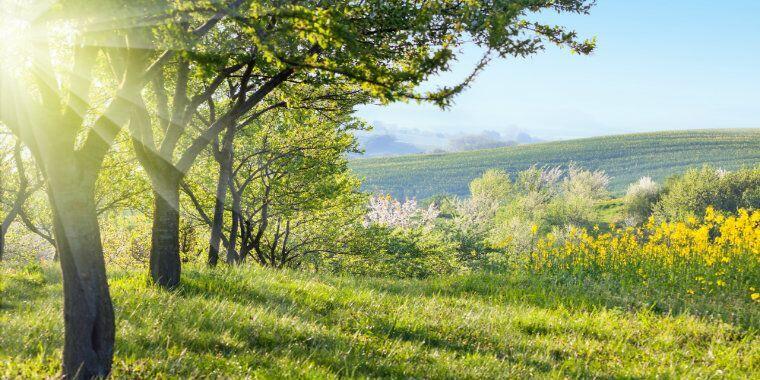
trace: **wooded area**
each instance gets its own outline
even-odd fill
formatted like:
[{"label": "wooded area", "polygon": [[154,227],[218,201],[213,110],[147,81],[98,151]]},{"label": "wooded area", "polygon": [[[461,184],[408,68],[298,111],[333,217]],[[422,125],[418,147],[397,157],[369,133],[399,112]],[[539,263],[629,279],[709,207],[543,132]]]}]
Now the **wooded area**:
[{"label": "wooded area", "polygon": [[[3,1],[1,6],[6,40],[1,58],[0,121],[12,134],[3,136],[3,200],[12,199],[3,216],[2,234],[18,218],[30,231],[53,244],[63,273],[65,336],[62,375],[68,379],[107,376],[111,368],[115,335],[113,307],[108,287],[101,224],[104,217],[123,218],[147,207],[152,210],[148,266],[152,283],[168,290],[180,285],[185,233],[200,225],[208,230],[207,265],[216,266],[223,246],[227,264],[236,265],[251,259],[266,267],[298,266],[301,258],[313,253],[338,254],[347,247],[345,225],[356,223],[362,213],[357,181],[347,171],[345,153],[357,149],[351,131],[365,127],[351,115],[357,104],[411,100],[447,106],[491,59],[538,54],[547,43],[562,45],[584,55],[594,50],[594,41],[579,39],[573,31],[535,21],[531,15],[542,10],[585,14],[593,3],[585,0],[489,1],[312,1],[291,3],[275,1]],[[432,76],[450,69],[465,44],[477,44],[485,53],[470,75],[451,86],[422,91],[421,85]],[[201,221],[181,216],[189,206]]]}]

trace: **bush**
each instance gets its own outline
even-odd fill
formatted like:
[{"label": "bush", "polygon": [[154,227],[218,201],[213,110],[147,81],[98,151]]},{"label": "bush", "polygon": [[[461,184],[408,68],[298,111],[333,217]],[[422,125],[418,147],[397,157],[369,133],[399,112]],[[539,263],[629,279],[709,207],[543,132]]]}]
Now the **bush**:
[{"label": "bush", "polygon": [[624,198],[624,207],[627,219],[629,225],[638,225],[647,219],[651,215],[653,206],[659,199],[661,187],[649,177],[642,177],[639,181],[629,185],[628,189]]},{"label": "bush", "polygon": [[510,200],[499,209],[494,220],[494,226],[489,236],[491,244],[511,252],[525,252],[533,243],[535,235],[548,233],[552,228],[574,225],[589,227],[599,219],[598,204],[608,196],[609,177],[603,171],[588,171],[571,164],[567,171],[557,168],[532,168],[518,173],[514,187],[515,191]]},{"label": "bush", "polygon": [[509,176],[505,171],[492,169],[485,172],[482,176],[471,181],[469,187],[472,198],[483,198],[501,200],[505,200],[509,197],[512,190],[512,183]]},{"label": "bush", "polygon": [[679,176],[673,177],[667,181],[660,200],[654,207],[654,214],[656,218],[670,221],[684,221],[690,218],[700,218],[704,216],[704,210],[710,205],[717,211],[728,213],[734,213],[741,208],[752,210],[760,208],[760,166],[742,169],[734,172],[728,172],[708,166],[704,166],[700,169],[692,169]]},{"label": "bush", "polygon": [[455,201],[451,218],[439,223],[447,236],[455,242],[460,261],[471,268],[480,267],[488,254],[494,251],[494,247],[486,240],[493,226],[493,219],[499,207],[499,199],[481,195]]},{"label": "bush", "polygon": [[405,278],[424,278],[436,275],[450,274],[461,271],[464,267],[460,263],[456,254],[456,243],[447,240],[442,231],[423,228],[394,228],[377,225],[373,225],[358,230],[356,238],[352,239],[348,250],[352,254],[335,256],[332,262],[333,270],[337,272],[342,272],[365,276]]},{"label": "bush", "polygon": [[567,176],[562,180],[560,196],[553,199],[548,215],[551,227],[570,224],[588,226],[600,219],[597,207],[600,201],[607,198],[609,194],[608,189],[610,178],[602,171],[594,171],[584,170],[574,165],[570,165]]},{"label": "bush", "polygon": [[419,207],[415,199],[407,199],[402,203],[388,195],[376,195],[369,198],[368,211],[365,217],[365,226],[376,225],[394,228],[410,228],[429,227],[438,216],[439,212],[435,204],[431,203],[425,208]]}]

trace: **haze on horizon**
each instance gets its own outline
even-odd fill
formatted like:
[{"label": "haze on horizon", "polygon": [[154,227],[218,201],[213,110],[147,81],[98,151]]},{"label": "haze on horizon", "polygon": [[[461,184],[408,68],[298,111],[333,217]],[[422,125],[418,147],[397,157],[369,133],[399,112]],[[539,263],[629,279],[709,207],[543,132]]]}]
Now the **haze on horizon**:
[{"label": "haze on horizon", "polygon": [[[552,47],[543,54],[523,59],[495,59],[470,88],[458,97],[451,109],[443,110],[430,105],[402,104],[362,107],[357,114],[386,133],[394,130],[453,135],[495,131],[510,137],[519,131],[544,140],[554,140],[627,133],[667,130],[728,128],[756,128],[760,126],[760,26],[756,19],[760,11],[760,2],[749,0],[733,0],[718,4],[708,0],[662,2],[653,0],[632,1],[601,0],[588,16],[544,15],[539,17],[576,29],[582,37],[597,37],[598,49],[592,56],[580,56]],[[431,81],[431,85],[451,83],[466,75],[481,53],[472,48],[450,73]]]}]

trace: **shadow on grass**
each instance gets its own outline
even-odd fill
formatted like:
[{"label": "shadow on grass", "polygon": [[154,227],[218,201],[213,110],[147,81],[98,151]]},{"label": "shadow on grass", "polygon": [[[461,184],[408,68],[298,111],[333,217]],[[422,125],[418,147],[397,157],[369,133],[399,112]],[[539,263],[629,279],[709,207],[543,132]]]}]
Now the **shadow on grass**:
[{"label": "shadow on grass", "polygon": [[[214,370],[225,371],[230,361],[277,374],[291,363],[305,363],[303,369],[315,365],[330,375],[374,377],[445,377],[448,369],[464,365],[463,358],[478,357],[494,362],[492,370],[504,370],[514,365],[529,368],[531,373],[548,373],[574,354],[561,347],[548,348],[541,342],[566,334],[575,334],[604,343],[611,337],[586,326],[544,324],[540,321],[523,320],[509,321],[509,330],[500,334],[478,324],[466,325],[457,320],[444,326],[425,321],[412,325],[396,322],[397,313],[410,313],[419,304],[398,308],[407,300],[425,298],[419,303],[447,309],[466,299],[492,305],[520,307],[524,305],[543,309],[588,310],[606,308],[624,301],[590,295],[583,285],[553,284],[549,279],[532,279],[493,274],[459,276],[421,281],[411,280],[363,279],[318,275],[284,271],[244,270],[220,270],[212,271],[189,269],[184,272],[182,286],[174,292],[165,292],[148,286],[125,273],[112,277],[119,327],[116,358],[151,364],[155,371],[188,376]],[[4,294],[11,293],[16,301],[26,298],[44,301],[44,297],[51,297],[50,282],[11,277],[4,279]],[[604,374],[577,368],[566,370],[578,377],[597,377]],[[12,302],[1,313],[10,313],[19,306]],[[428,318],[437,311],[434,307],[418,318]],[[133,377],[151,377],[136,371]],[[399,355],[395,350],[408,350]]]},{"label": "shadow on grass", "polygon": [[[521,363],[539,372],[549,372],[552,367],[551,363],[526,357],[541,348],[512,343],[507,347],[494,336],[480,331],[475,342],[468,342],[457,336],[440,336],[430,332],[412,330],[404,326],[397,326],[386,318],[392,315],[368,317],[364,322],[372,328],[361,328],[351,324],[342,325],[339,312],[346,307],[371,308],[352,299],[321,300],[318,294],[313,294],[306,290],[299,293],[290,288],[277,288],[276,278],[261,282],[233,281],[226,277],[188,272],[176,294],[186,306],[197,311],[204,307],[206,301],[224,300],[236,307],[259,307],[267,317],[252,320],[243,316],[228,316],[213,314],[193,315],[193,326],[182,324],[182,315],[168,315],[161,325],[162,339],[140,337],[128,343],[130,352],[151,352],[162,348],[168,341],[181,342],[184,348],[198,354],[209,353],[224,357],[248,356],[265,357],[275,354],[284,355],[296,361],[309,361],[330,369],[334,374],[391,377],[426,376],[424,372],[410,372],[410,367],[404,363],[399,363],[388,357],[383,344],[393,341],[413,347],[422,347],[425,351],[450,353],[452,357],[463,357],[477,352],[507,364]],[[129,321],[143,330],[155,322],[138,320]],[[233,332],[236,336],[232,343],[217,332]],[[150,315],[149,311],[132,310],[131,315]],[[261,366],[277,366],[273,361],[256,362]],[[472,348],[474,343],[478,343],[479,349]],[[316,298],[316,304],[307,300]],[[384,297],[397,297],[387,293]],[[336,290],[329,287],[321,290]]]}]

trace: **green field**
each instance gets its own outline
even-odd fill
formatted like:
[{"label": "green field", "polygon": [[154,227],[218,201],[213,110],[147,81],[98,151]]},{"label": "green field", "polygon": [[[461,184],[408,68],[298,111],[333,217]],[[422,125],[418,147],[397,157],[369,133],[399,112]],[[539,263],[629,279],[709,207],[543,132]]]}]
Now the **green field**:
[{"label": "green field", "polygon": [[[147,285],[143,270],[122,271],[111,274],[110,282],[117,318],[117,340],[112,378],[379,378],[751,378],[760,373],[760,342],[756,326],[731,323],[732,313],[697,316],[686,311],[699,305],[677,305],[676,298],[636,291],[614,290],[600,281],[574,284],[543,277],[514,274],[469,274],[424,280],[373,279],[250,268],[218,270],[188,267],[183,274],[183,285],[171,293]],[[39,378],[58,373],[63,334],[60,272],[56,267],[0,268],[0,378]],[[757,321],[757,309],[746,308],[742,320]]]},{"label": "green field", "polygon": [[351,162],[351,167],[364,181],[364,190],[389,193],[398,198],[413,197],[423,199],[436,194],[466,195],[468,183],[488,169],[497,168],[513,172],[525,169],[533,165],[566,165],[571,161],[585,168],[605,170],[612,178],[610,188],[616,196],[624,192],[628,184],[643,176],[650,176],[659,181],[673,174],[682,172],[689,167],[700,166],[707,163],[729,170],[760,163],[760,129],[740,129],[736,130],[704,130],[634,134],[535,144],[460,153],[415,155],[387,158],[356,159]]}]

